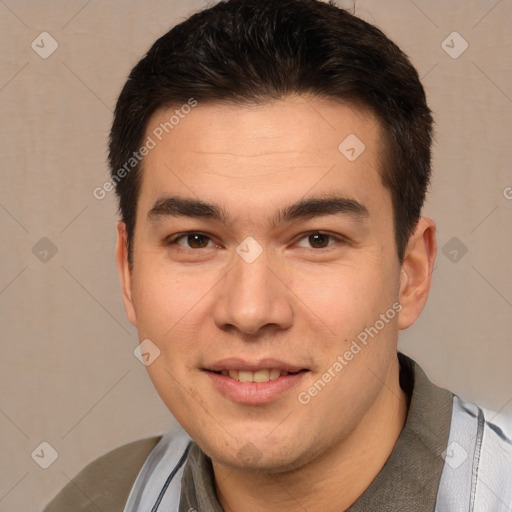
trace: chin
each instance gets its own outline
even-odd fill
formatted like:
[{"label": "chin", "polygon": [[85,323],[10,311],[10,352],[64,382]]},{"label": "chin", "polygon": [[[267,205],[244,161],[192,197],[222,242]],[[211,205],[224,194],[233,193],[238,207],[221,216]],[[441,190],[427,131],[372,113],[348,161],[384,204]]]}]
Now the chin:
[{"label": "chin", "polygon": [[[235,447],[230,445],[227,450],[218,445],[218,442],[202,444],[198,443],[203,451],[216,463],[232,470],[238,470],[260,472],[275,474],[293,471],[307,464],[317,455],[318,449],[287,445],[281,440],[276,440],[274,446],[269,446],[269,440],[263,436],[258,440],[251,438],[237,440]],[[231,438],[225,441],[230,444]]]}]

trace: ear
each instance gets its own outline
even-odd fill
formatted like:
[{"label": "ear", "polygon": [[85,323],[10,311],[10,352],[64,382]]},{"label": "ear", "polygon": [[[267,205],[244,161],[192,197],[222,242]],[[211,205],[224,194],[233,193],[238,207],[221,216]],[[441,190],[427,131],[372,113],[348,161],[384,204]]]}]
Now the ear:
[{"label": "ear", "polygon": [[399,316],[399,329],[407,329],[416,321],[424,307],[428,296],[437,249],[435,229],[435,223],[429,218],[420,218],[415,229],[408,242],[401,269],[399,301],[402,306]]},{"label": "ear", "polygon": [[130,267],[128,256],[128,238],[125,222],[118,222],[117,227],[117,236],[116,261],[121,282],[122,288],[122,296],[127,316],[130,322],[136,327],[137,325],[136,313],[132,296],[132,271]]}]

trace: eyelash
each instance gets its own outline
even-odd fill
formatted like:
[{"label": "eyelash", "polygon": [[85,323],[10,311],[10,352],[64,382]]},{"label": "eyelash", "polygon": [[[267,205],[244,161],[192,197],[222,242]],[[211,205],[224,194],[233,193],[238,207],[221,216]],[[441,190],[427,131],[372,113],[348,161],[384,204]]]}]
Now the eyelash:
[{"label": "eyelash", "polygon": [[[341,244],[349,244],[348,240],[338,235],[334,235],[327,232],[316,230],[314,230],[301,234],[296,243],[313,235],[321,235],[329,237],[329,239],[334,239],[334,243],[329,243],[327,247],[317,248],[309,247],[308,249],[319,251],[328,249],[329,248],[336,243]],[[167,239],[166,238],[165,245],[170,246],[177,246],[181,250],[186,250],[197,251],[201,249],[206,249],[209,247],[199,248],[198,249],[189,247],[186,248],[179,245],[178,241],[186,237],[193,235],[198,235],[206,237],[210,241],[212,241],[211,237],[204,233],[196,231],[190,231],[175,236]]]}]

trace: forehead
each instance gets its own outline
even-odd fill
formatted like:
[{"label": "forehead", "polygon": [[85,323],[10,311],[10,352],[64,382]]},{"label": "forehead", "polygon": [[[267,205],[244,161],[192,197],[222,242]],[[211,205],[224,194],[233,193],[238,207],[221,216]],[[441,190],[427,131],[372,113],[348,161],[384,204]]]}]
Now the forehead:
[{"label": "forehead", "polygon": [[353,105],[325,99],[298,96],[256,105],[241,105],[229,103],[200,103],[192,108],[183,108],[179,105],[156,111],[147,125],[145,140],[151,139],[153,147],[143,160],[140,208],[147,213],[155,200],[165,195],[182,195],[222,203],[228,208],[242,213],[250,209],[260,213],[278,203],[312,195],[341,193],[363,203],[385,201],[388,194],[380,179],[380,156],[382,152],[379,123],[369,112]]}]

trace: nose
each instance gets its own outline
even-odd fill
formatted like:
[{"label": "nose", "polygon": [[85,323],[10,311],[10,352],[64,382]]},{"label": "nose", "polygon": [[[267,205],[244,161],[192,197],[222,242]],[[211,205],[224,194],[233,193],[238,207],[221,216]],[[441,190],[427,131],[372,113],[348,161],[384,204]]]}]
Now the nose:
[{"label": "nose", "polygon": [[278,265],[273,265],[271,260],[264,251],[254,262],[249,263],[237,255],[231,270],[222,281],[222,286],[219,291],[219,296],[214,309],[214,320],[217,327],[223,330],[236,330],[243,334],[253,336],[272,329],[288,329],[293,323],[292,293],[285,283],[286,279],[281,267],[281,273]]}]

